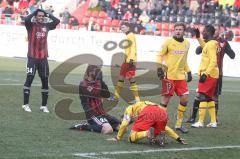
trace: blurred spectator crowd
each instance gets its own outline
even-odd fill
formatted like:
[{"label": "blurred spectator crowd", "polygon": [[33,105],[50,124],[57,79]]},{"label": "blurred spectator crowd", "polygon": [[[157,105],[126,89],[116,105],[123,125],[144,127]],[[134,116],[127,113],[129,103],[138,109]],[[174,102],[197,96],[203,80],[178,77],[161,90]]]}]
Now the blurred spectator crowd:
[{"label": "blurred spectator crowd", "polygon": [[[186,36],[191,36],[191,32],[194,27],[199,27],[208,24],[213,24],[221,28],[224,34],[228,36],[230,41],[233,37],[232,28],[236,28],[240,26],[240,0],[79,0],[77,4],[82,5],[88,1],[89,1],[88,9],[92,12],[101,12],[106,14],[102,19],[103,26],[98,22],[102,20],[93,19],[89,14],[87,22],[82,22],[82,15],[70,15],[74,11],[69,11],[67,7],[58,15],[61,19],[61,23],[60,27],[66,29],[66,28],[79,29],[86,29],[96,31],[104,31],[119,32],[119,24],[109,29],[104,29],[104,24],[109,22],[107,20],[122,22],[120,21],[127,21],[131,23],[134,31],[141,34],[160,35],[164,35],[163,28],[168,27],[169,32],[173,29],[171,24],[178,22],[183,22],[187,24],[187,31]],[[42,8],[41,4],[46,0],[0,0],[0,11],[1,19],[5,19],[5,24],[22,24],[25,16],[32,12],[37,8]],[[43,8],[53,14],[54,11],[52,6],[50,6]]]}]

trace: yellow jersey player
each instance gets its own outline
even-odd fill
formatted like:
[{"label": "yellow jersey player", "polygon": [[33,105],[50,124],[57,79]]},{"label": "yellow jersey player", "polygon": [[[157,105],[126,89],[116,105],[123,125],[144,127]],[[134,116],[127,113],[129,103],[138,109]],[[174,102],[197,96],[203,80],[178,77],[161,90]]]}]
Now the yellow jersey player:
[{"label": "yellow jersey player", "polygon": [[[123,119],[118,132],[116,139],[118,141],[122,139],[127,130],[127,128],[132,121],[134,121],[129,138],[129,141],[135,143],[139,140],[143,139],[144,138],[148,138],[150,145],[157,137],[157,136],[161,134],[161,132],[165,132],[165,133],[173,138],[177,141],[182,144],[187,144],[184,139],[180,138],[170,127],[166,126],[168,119],[166,110],[167,109],[155,103],[153,103],[149,101],[141,101],[127,107],[124,113]],[[162,147],[164,144],[164,136],[162,136],[158,139],[163,139],[158,141],[161,145]]]},{"label": "yellow jersey player", "polygon": [[199,121],[192,125],[192,127],[199,128],[203,127],[204,125],[204,120],[207,107],[210,115],[211,121],[207,126],[208,127],[213,128],[217,128],[215,103],[213,99],[214,96],[218,78],[219,78],[219,71],[217,63],[217,55],[218,43],[214,38],[215,28],[211,25],[206,25],[204,29],[202,34],[203,38],[206,42],[206,44],[203,40],[199,41],[203,49],[202,52],[202,57],[198,73],[200,77],[199,79],[198,88],[199,98],[200,102],[199,109]]},{"label": "yellow jersey player", "polygon": [[[175,124],[175,129],[181,131],[182,133],[186,133],[188,132],[187,128],[182,125],[182,124],[188,101],[188,96],[189,92],[187,82],[191,82],[192,78],[192,75],[188,65],[187,60],[188,52],[190,45],[189,41],[183,38],[185,30],[186,29],[185,24],[181,23],[176,23],[174,26],[174,35],[171,39],[166,40],[162,46],[162,48],[157,57],[157,63],[160,64],[164,64],[168,67],[166,76],[166,80],[167,80],[172,83],[173,87],[174,88],[169,88],[169,91],[166,91],[162,92],[162,96],[161,103],[162,106],[167,107],[168,104],[171,98],[174,94],[174,91],[180,99],[180,102],[178,106],[177,119],[176,126]],[[161,68],[158,68],[158,75],[160,71],[161,72],[162,72]],[[164,84],[163,83],[163,88],[165,87]],[[187,81],[186,80],[186,74],[187,76]],[[169,87],[167,86],[166,86],[167,89]],[[167,85],[169,85],[168,82]]]},{"label": "yellow jersey player", "polygon": [[126,79],[128,79],[130,83],[130,89],[132,92],[135,98],[135,102],[141,101],[140,100],[138,92],[138,88],[134,77],[135,77],[136,66],[137,56],[137,51],[136,38],[134,33],[130,31],[130,24],[128,23],[124,23],[121,25],[121,29],[126,35],[125,46],[126,44],[125,53],[125,59],[122,65],[121,66],[119,79],[115,88],[115,92],[114,97],[108,98],[111,100],[119,100],[121,91],[123,87],[125,78]]}]

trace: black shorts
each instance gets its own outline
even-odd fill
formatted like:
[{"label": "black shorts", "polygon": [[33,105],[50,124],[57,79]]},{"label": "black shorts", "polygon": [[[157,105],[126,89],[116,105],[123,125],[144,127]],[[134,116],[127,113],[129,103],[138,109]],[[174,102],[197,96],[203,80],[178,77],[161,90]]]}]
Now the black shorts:
[{"label": "black shorts", "polygon": [[30,75],[35,76],[36,71],[38,71],[38,73],[40,77],[41,78],[45,78],[49,76],[49,69],[48,60],[46,59],[37,59],[29,57],[28,58],[26,70],[27,75]]},{"label": "black shorts", "polygon": [[112,116],[108,115],[103,115],[99,116],[92,116],[91,119],[88,120],[88,123],[91,125],[95,125],[103,127],[101,126],[105,123],[109,123],[112,127],[114,131],[118,131],[118,127],[120,123],[120,121],[116,118]]},{"label": "black shorts", "polygon": [[222,89],[222,76],[218,76],[220,77],[218,78],[216,87],[215,92],[215,96],[217,96],[221,95]]}]

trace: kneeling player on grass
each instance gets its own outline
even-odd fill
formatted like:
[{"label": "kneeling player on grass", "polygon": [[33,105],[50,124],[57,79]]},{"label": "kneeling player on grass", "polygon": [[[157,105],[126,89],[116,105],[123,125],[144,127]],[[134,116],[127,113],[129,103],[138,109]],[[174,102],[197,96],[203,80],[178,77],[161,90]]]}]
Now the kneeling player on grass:
[{"label": "kneeling player on grass", "polygon": [[98,67],[94,65],[89,65],[86,71],[85,75],[84,80],[80,82],[79,91],[80,98],[87,120],[88,123],[75,125],[69,129],[84,130],[91,131],[106,134],[112,133],[114,131],[118,131],[119,125],[120,125],[120,121],[114,117],[109,115],[104,109],[103,106],[102,98],[108,98],[110,97],[110,93],[107,86],[103,80],[102,79],[102,73],[99,67]]},{"label": "kneeling player on grass", "polygon": [[177,140],[178,142],[182,144],[186,144],[184,140],[177,135],[170,127],[166,126],[168,119],[166,108],[160,106],[160,105],[147,101],[141,101],[127,107],[125,111],[124,116],[117,135],[115,139],[118,141],[122,139],[125,132],[126,132],[128,125],[132,122],[130,121],[134,121],[131,132],[129,137],[129,141],[133,143],[135,143],[139,140],[144,138],[148,138],[149,143],[151,144],[156,141],[157,142],[162,146],[164,145],[165,141],[165,133],[170,136]]}]

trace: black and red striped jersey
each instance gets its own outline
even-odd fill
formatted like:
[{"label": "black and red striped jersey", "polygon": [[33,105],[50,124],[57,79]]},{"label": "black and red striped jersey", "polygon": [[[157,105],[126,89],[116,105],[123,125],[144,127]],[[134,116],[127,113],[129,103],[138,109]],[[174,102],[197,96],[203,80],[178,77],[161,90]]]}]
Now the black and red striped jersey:
[{"label": "black and red striped jersey", "polygon": [[52,15],[48,16],[51,20],[51,22],[37,23],[35,19],[33,18],[35,14],[36,13],[33,13],[26,17],[25,22],[25,26],[27,30],[28,36],[28,57],[39,59],[44,59],[48,57],[48,51],[47,40],[48,32],[51,30],[55,29],[56,27],[59,23],[60,22],[59,19],[58,19]]},{"label": "black and red striped jersey", "polygon": [[103,105],[102,98],[106,98],[110,97],[110,93],[107,86],[104,81],[99,80],[93,81],[89,81],[85,79],[86,80],[81,81],[79,87],[79,92],[81,103],[85,112],[86,117],[87,119],[91,119],[92,116],[96,116],[105,115],[108,113],[104,110]]}]

